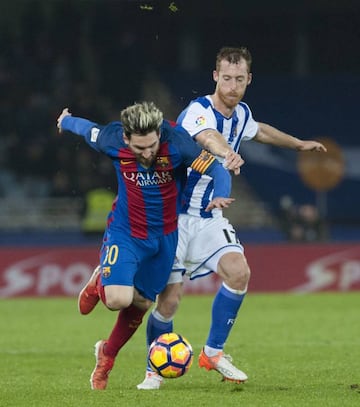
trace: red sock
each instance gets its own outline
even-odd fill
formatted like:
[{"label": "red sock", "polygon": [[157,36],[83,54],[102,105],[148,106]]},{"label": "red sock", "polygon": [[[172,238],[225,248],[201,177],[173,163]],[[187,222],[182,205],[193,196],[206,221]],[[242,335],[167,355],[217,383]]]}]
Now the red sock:
[{"label": "red sock", "polygon": [[117,321],[113,329],[105,347],[104,352],[108,356],[115,358],[120,350],[127,342],[132,336],[140,325],[141,325],[143,317],[147,310],[142,310],[131,304],[130,306],[120,311],[118,317]]},{"label": "red sock", "polygon": [[104,286],[101,285],[101,280],[100,275],[99,273],[97,280],[97,291],[100,298],[104,305],[106,306],[106,299],[105,295]]}]

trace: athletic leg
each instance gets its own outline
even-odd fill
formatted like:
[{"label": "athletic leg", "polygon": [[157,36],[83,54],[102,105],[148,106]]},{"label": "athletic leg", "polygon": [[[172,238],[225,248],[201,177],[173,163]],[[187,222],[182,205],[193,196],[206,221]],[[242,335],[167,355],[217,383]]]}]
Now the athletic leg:
[{"label": "athletic leg", "polygon": [[204,348],[199,357],[199,365],[209,370],[216,370],[223,375],[223,379],[231,381],[240,382],[247,380],[246,374],[233,366],[223,353],[224,344],[229,336],[236,319],[239,310],[243,302],[247,289],[248,282],[250,277],[250,270],[247,264],[245,256],[240,253],[234,253],[230,252],[225,254],[220,258],[217,269],[217,273],[223,279],[223,283],[219,289],[214,299],[212,307],[212,321],[208,337]]},{"label": "athletic leg", "polygon": [[[151,313],[148,319],[147,326],[147,347],[149,347],[153,340],[164,333],[173,332],[173,319],[181,299],[182,295],[182,282],[168,284],[164,291],[158,296],[156,307]],[[138,389],[145,390],[155,390],[159,388],[163,380],[160,376],[153,372],[147,360],[147,367],[144,381],[137,386]],[[181,273],[171,273],[176,275],[176,280],[182,279]]]}]

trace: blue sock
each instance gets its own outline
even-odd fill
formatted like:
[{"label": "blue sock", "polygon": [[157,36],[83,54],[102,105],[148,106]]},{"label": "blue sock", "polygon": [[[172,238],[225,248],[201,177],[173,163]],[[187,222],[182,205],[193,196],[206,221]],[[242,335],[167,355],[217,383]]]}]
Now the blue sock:
[{"label": "blue sock", "polygon": [[225,343],[235,322],[236,317],[246,293],[240,294],[236,294],[231,292],[222,285],[218,291],[214,299],[212,309],[212,322],[208,338],[206,344],[208,346],[217,349],[223,349]]},{"label": "blue sock", "polygon": [[[158,320],[151,312],[147,322],[147,328],[146,332],[147,338],[147,347],[149,347],[153,341],[155,339],[162,334],[167,333],[173,332],[173,321],[165,322]],[[148,370],[152,371],[148,364],[147,368]]]}]

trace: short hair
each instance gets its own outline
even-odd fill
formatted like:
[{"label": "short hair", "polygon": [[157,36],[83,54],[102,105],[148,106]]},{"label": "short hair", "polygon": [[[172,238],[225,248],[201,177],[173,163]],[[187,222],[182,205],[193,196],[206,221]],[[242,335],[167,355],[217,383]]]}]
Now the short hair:
[{"label": "short hair", "polygon": [[245,47],[222,47],[218,53],[216,59],[216,70],[219,71],[221,61],[226,60],[231,64],[235,64],[239,63],[243,59],[246,63],[248,68],[248,72],[251,72],[252,58],[250,51]]},{"label": "short hair", "polygon": [[156,106],[153,102],[142,102],[129,106],[120,112],[120,119],[122,124],[125,135],[130,138],[132,133],[133,134],[145,135],[155,130],[159,134],[161,125],[163,121],[163,114]]}]

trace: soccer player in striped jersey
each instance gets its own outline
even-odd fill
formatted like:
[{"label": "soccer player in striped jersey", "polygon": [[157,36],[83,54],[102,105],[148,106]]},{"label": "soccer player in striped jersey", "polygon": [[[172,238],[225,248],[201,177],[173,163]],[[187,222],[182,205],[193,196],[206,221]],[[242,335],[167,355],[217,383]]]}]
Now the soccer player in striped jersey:
[{"label": "soccer player in striped jersey", "polygon": [[[179,239],[174,267],[166,289],[159,295],[156,307],[149,316],[147,330],[147,341],[149,345],[160,334],[173,331],[173,319],[182,295],[182,273],[186,273],[192,280],[215,271],[222,280],[222,284],[215,296],[212,307],[212,321],[206,343],[200,354],[198,362],[200,367],[219,372],[224,380],[240,383],[247,380],[247,375],[232,364],[231,358],[222,351],[236,320],[237,315],[246,294],[250,275],[250,271],[243,248],[236,235],[234,228],[222,214],[222,210],[217,208],[211,211],[205,210],[213,192],[213,181],[206,175],[200,174],[189,167],[187,183],[184,194],[185,200],[179,218]],[[317,141],[304,141],[283,132],[267,124],[256,122],[248,105],[242,101],[245,92],[252,79],[251,68],[252,59],[247,47],[235,48],[226,47],[219,51],[213,76],[216,85],[214,94],[194,99],[179,116],[177,120],[203,148],[218,155],[219,146],[227,147],[238,154],[240,142],[250,140],[301,151],[326,151],[325,147]],[[138,389],[158,389],[163,379],[148,367],[144,381],[138,385]]]},{"label": "soccer player in striped jersey", "polygon": [[[215,191],[206,210],[228,207],[234,199],[229,198],[231,181],[229,173],[216,159],[213,155],[203,150],[196,144],[185,130],[164,120],[162,113],[153,103],[144,102],[132,105],[121,112],[121,121],[102,126],[82,118],[73,117],[66,107],[60,115],[57,124],[60,132],[68,131],[84,137],[85,141],[96,150],[105,154],[111,158],[116,171],[118,183],[118,194],[108,218],[100,255],[100,265],[95,271],[79,296],[79,309],[82,314],[89,314],[100,299],[111,310],[119,311],[118,319],[108,340],[99,340],[95,346],[96,365],[90,380],[92,389],[105,389],[109,375],[120,347],[129,340],[147,310],[167,284],[172,269],[178,238],[177,222],[181,199],[181,194],[188,167],[213,178]],[[121,327],[125,320],[128,330],[124,333]]]}]

